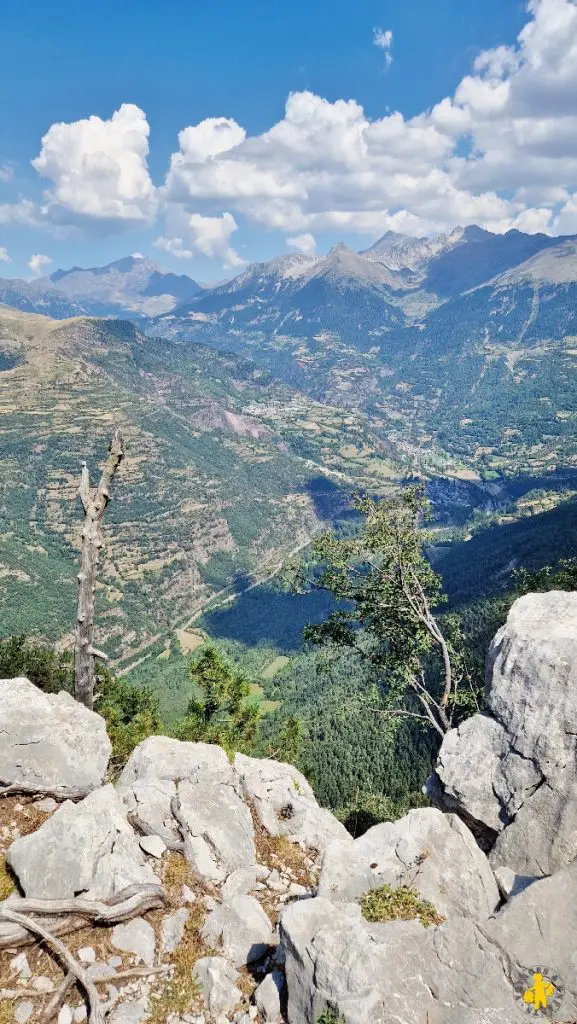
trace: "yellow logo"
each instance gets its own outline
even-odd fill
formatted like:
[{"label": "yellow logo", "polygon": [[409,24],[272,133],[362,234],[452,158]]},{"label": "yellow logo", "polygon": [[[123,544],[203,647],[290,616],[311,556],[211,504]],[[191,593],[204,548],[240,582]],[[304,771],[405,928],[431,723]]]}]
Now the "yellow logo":
[{"label": "yellow logo", "polygon": [[529,1014],[538,1018],[551,1018],[554,1012],[559,1009],[563,1000],[563,987],[560,979],[556,973],[543,966],[528,967],[528,976],[523,988],[519,992],[518,1004]]}]

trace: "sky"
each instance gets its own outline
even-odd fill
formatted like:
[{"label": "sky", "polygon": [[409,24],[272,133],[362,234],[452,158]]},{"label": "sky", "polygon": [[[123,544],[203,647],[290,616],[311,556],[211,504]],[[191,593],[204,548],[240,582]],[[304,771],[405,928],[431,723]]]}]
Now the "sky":
[{"label": "sky", "polygon": [[361,250],[389,229],[418,236],[449,232],[456,226],[475,223],[498,233],[514,228],[558,234],[577,233],[577,0],[303,0],[83,0],[3,0],[0,45],[3,98],[0,108],[0,276],[36,278],[62,267],[101,265],[135,252],[205,282],[232,275],[247,263],[291,252],[322,253],[339,240]]}]

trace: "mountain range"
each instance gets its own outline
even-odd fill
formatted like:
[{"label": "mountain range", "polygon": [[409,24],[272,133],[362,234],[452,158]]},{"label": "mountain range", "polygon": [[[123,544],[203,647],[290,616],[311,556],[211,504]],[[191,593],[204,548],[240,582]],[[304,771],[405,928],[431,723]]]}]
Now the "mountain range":
[{"label": "mountain range", "polygon": [[200,292],[200,286],[189,277],[164,271],[153,261],[140,256],[130,256],[104,266],[85,269],[76,266],[68,270],[58,270],[49,276],[31,281],[0,279],[0,302],[23,311],[40,313],[56,318],[64,318],[78,315],[101,316],[120,316],[131,319],[139,319],[167,312]]},{"label": "mountain range", "polygon": [[462,460],[464,471],[490,479],[521,472],[535,475],[557,465],[575,465],[577,290],[577,236],[559,238],[513,231],[499,235],[471,226],[434,239],[407,238],[390,232],[367,251],[358,254],[340,244],[323,257],[295,255],[252,266],[234,280],[200,294],[157,319],[150,329],[169,338],[194,339],[248,356],[288,383],[318,400],[364,411],[378,424],[383,440],[399,448],[409,467],[442,471],[445,457]]},{"label": "mountain range", "polygon": [[531,490],[539,495],[573,486],[577,473],[577,237],[557,238],[511,232],[500,236],[472,226],[429,240],[388,233],[363,254],[338,244],[325,256],[288,255],[251,266],[225,284],[202,289],[190,278],[166,273],[142,257],[129,257],[103,268],[63,270],[33,283],[0,281],[0,468],[0,605],[4,631],[62,637],[73,622],[74,566],[78,545],[77,479],[81,460],[87,459],[94,475],[115,425],[124,431],[128,451],[106,519],[107,556],[99,591],[99,642],[117,659],[133,659],[216,599],[251,586],[276,571],[285,558],[342,513],[353,490],[383,494],[402,479],[424,478],[445,521],[467,522],[476,507],[495,507]]}]

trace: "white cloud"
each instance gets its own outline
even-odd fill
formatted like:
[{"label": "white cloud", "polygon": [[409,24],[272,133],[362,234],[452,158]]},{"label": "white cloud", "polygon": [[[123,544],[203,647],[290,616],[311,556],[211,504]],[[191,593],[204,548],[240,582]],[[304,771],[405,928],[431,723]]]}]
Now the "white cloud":
[{"label": "white cloud", "polygon": [[143,254],[139,252],[134,252],[131,254],[133,259],[143,259],[145,258]]},{"label": "white cloud", "polygon": [[11,259],[5,246],[0,246],[0,262],[11,262]]},{"label": "white cloud", "polygon": [[384,53],[385,66],[388,67],[392,63],[393,59],[391,51],[393,40],[393,35],[392,30],[383,30],[379,28],[375,28],[373,32],[373,41],[374,45],[381,49]]},{"label": "white cloud", "polygon": [[38,173],[54,183],[46,194],[42,216],[53,222],[85,227],[103,225],[110,231],[116,227],[133,226],[152,220],[157,210],[156,190],[150,178],[147,167],[149,124],[143,111],[133,104],[123,104],[107,121],[95,115],[75,122],[53,124],[43,138],[41,152],[31,163]]},{"label": "white cloud", "polygon": [[314,237],[311,233],[304,233],[299,235],[285,238],[287,245],[299,252],[308,255],[314,253],[316,248],[316,241]]},{"label": "white cloud", "polygon": [[46,255],[42,254],[33,254],[27,264],[34,274],[39,275],[53,263],[52,259]]},{"label": "white cloud", "polygon": [[181,236],[167,237],[161,236],[153,243],[159,248],[178,258],[192,258],[200,254],[215,259],[221,260],[226,267],[237,267],[246,263],[230,245],[231,235],[237,230],[238,226],[234,218],[228,211],[219,216],[207,216],[197,213],[189,215],[186,222],[186,242]]},{"label": "white cloud", "polygon": [[7,183],[11,181],[13,177],[14,171],[12,166],[3,164],[5,165],[0,165],[0,181]]},{"label": "white cloud", "polygon": [[[0,206],[0,223],[44,224],[64,230],[71,225],[106,231],[149,223],[161,209],[165,220],[155,245],[185,260],[202,253],[236,267],[242,262],[230,240],[239,223],[285,232],[293,249],[320,230],[376,234],[388,229],[424,234],[451,230],[456,224],[477,223],[492,230],[572,230],[577,208],[577,0],[528,0],[526,23],[513,45],[502,45],[480,52],[455,90],[430,109],[408,119],[397,111],[372,120],[354,99],[330,101],[307,90],[289,94],[283,116],[263,133],[251,135],[231,117],[210,117],[182,129],[163,185],[156,190],[147,169],[149,127],[144,112],[134,105],[125,104],[107,120],[95,117],[49,128],[33,166],[52,182],[41,205],[25,200]],[[391,30],[375,29],[374,44],[390,59],[393,36]]]}]

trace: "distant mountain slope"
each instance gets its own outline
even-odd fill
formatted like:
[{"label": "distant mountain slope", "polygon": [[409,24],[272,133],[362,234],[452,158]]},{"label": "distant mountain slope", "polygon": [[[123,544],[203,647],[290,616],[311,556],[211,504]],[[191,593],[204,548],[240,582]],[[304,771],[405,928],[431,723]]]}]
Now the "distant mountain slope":
[{"label": "distant mountain slope", "polygon": [[383,445],[372,435],[366,418],[313,402],[276,381],[248,360],[201,346],[149,339],[128,321],[76,318],[65,322],[0,308],[0,451],[0,629],[2,634],[39,632],[55,638],[73,628],[77,550],[81,520],[77,492],[81,461],[87,458],[94,481],[114,427],[122,428],[128,453],[115,482],[113,500],[105,518],[106,553],[98,589],[100,643],[114,656],[126,655],[185,621],[221,588],[240,589],[276,570],[284,558],[342,510],[349,492],[360,484],[378,492],[400,476]]},{"label": "distant mountain slope", "polygon": [[500,236],[471,225],[435,239],[417,239],[388,234],[362,255],[337,245],[325,258],[292,256],[251,267],[225,286],[210,290],[155,321],[153,329],[167,337],[200,341],[250,356],[269,371],[321,401],[365,412],[383,441],[392,445],[407,467],[422,472],[448,473],[448,459],[460,465],[460,472],[493,479],[502,474],[541,473],[550,466],[574,466],[577,455],[577,238],[556,238],[512,231]]},{"label": "distant mountain slope", "polygon": [[60,319],[78,315],[103,316],[121,316],[137,319],[154,316],[168,311],[201,291],[200,286],[188,276],[165,272],[152,261],[141,257],[127,257],[101,268],[58,270],[50,276],[29,282],[17,279],[0,279],[0,302],[25,311],[42,313]]}]

